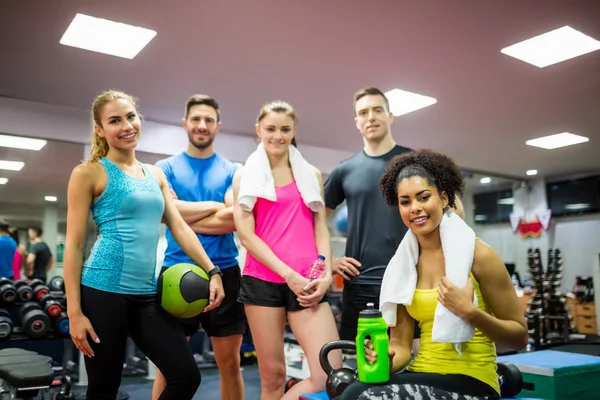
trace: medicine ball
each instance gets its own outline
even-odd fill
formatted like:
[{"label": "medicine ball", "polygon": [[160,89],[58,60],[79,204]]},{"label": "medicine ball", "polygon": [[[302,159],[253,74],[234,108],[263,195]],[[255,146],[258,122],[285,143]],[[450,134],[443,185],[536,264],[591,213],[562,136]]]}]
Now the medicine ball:
[{"label": "medicine ball", "polygon": [[334,217],[335,227],[336,229],[341,235],[346,236],[348,227],[347,221],[348,217],[348,210],[346,205],[345,205],[339,209],[335,214]]},{"label": "medicine ball", "polygon": [[176,317],[181,318],[191,318],[200,314],[209,303],[209,279],[207,273],[202,269],[195,265],[187,263],[180,263],[167,268],[165,272],[160,276],[157,282],[158,296],[160,304],[167,312]]}]

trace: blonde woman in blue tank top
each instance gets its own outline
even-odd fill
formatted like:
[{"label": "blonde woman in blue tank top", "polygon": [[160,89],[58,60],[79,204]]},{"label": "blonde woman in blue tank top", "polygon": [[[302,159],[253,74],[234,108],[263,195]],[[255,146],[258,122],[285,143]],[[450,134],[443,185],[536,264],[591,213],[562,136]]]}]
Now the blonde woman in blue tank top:
[{"label": "blonde woman in blue tank top", "polygon": [[[210,274],[210,303],[206,310],[218,307],[224,296],[221,278],[193,231],[184,221],[174,205],[162,169],[136,161],[135,150],[140,138],[141,124],[133,97],[121,92],[108,91],[96,97],[92,109],[93,121],[92,154],[88,161],[74,168],[69,182],[67,228],[65,252],[64,275],[71,337],[75,345],[85,356],[85,364],[88,377],[87,399],[115,399],[120,385],[126,341],[129,335],[141,350],[160,370],[166,378],[167,384],[159,399],[192,399],[200,383],[200,375],[188,342],[174,317],[165,312],[156,300],[156,253],[161,221],[165,222],[184,251],[201,267]],[[100,232],[87,260],[82,263],[87,221],[90,211]]]}]

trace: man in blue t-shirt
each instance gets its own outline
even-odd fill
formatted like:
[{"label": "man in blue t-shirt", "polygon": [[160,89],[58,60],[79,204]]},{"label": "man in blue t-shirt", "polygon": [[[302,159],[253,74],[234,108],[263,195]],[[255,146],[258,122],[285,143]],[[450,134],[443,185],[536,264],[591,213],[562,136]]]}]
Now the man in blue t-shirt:
[{"label": "man in blue t-shirt", "polygon": [[17,245],[16,241],[11,237],[9,229],[10,227],[8,223],[4,221],[0,220],[0,278],[6,278],[13,279],[14,277],[13,269],[12,265],[14,256],[15,256]]},{"label": "man in blue t-shirt", "polygon": [[[187,337],[191,336],[202,326],[211,340],[215,358],[221,377],[221,399],[240,399],[244,397],[244,387],[240,365],[240,352],[243,336],[248,329],[243,305],[237,302],[241,275],[237,260],[238,253],[234,238],[233,204],[232,183],[236,168],[235,164],[213,152],[213,142],[221,125],[219,107],[214,99],[205,95],[194,95],[187,100],[183,122],[189,141],[187,151],[160,161],[156,165],[164,171],[179,211],[183,218],[196,233],[208,255],[222,276],[225,297],[220,306],[191,319],[181,319],[180,323]],[[166,234],[167,246],[161,274],[170,266],[180,263],[193,263],[173,238],[168,228]],[[152,397],[156,400],[165,386],[164,377],[158,371]]]}]

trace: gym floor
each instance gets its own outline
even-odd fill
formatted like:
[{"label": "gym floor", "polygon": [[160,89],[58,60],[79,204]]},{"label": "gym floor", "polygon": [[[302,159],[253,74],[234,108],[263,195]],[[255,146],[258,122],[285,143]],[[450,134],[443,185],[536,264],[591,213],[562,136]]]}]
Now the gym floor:
[{"label": "gym floor", "polygon": [[[217,400],[221,398],[220,393],[220,380],[217,368],[201,369],[202,379],[200,387],[193,399],[212,400]],[[146,400],[151,399],[151,394],[153,382],[142,378],[124,377],[121,386],[120,390],[126,392],[129,396],[129,400]],[[257,366],[255,365],[244,365],[242,372],[245,385],[245,400],[260,400],[260,380]],[[84,393],[84,388],[74,387],[76,398],[82,398],[76,394]]]}]

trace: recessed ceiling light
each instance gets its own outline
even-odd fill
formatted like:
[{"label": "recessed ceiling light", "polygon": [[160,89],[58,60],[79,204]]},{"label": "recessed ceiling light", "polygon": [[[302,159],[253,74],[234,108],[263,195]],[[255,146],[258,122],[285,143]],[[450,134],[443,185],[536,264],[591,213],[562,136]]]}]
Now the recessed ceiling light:
[{"label": "recessed ceiling light", "polygon": [[526,171],[526,175],[530,176],[537,175],[538,171],[534,169],[530,170],[528,170]]},{"label": "recessed ceiling light", "polygon": [[394,89],[385,93],[390,105],[390,112],[395,116],[400,116],[432,105],[437,103],[437,99],[430,97],[398,89]]},{"label": "recessed ceiling light", "polygon": [[581,136],[566,132],[561,133],[538,138],[525,141],[527,145],[547,149],[554,149],[582,143],[589,141],[589,138]]},{"label": "recessed ceiling light", "polygon": [[45,196],[44,200],[51,202],[55,202],[57,201],[57,197],[53,196]]},{"label": "recessed ceiling light", "polygon": [[0,135],[0,147],[10,147],[14,149],[33,150],[41,150],[45,146],[47,142],[41,139],[34,139],[18,136]]},{"label": "recessed ceiling light", "polygon": [[507,55],[541,68],[551,65],[595,51],[600,49],[600,41],[590,37],[568,26],[560,28],[540,35],[515,44],[502,49],[501,52]]},{"label": "recessed ceiling light", "polygon": [[480,179],[480,183],[485,184],[489,183],[491,182],[491,178],[489,177],[485,177]]},{"label": "recessed ceiling light", "polygon": [[514,197],[509,197],[511,198],[507,198],[499,199],[497,202],[497,204],[504,205],[514,205]]},{"label": "recessed ceiling light", "polygon": [[7,183],[8,182],[8,178],[6,178],[0,177],[0,185],[3,185]]},{"label": "recessed ceiling light", "polygon": [[0,160],[0,169],[3,170],[19,171],[23,168],[24,164],[23,162],[11,161]]},{"label": "recessed ceiling light", "polygon": [[73,47],[128,59],[132,59],[157,35],[156,31],[77,13],[60,40],[61,44]]}]

